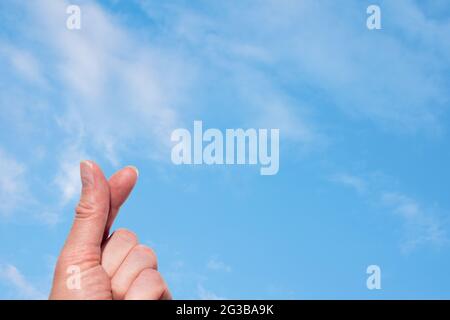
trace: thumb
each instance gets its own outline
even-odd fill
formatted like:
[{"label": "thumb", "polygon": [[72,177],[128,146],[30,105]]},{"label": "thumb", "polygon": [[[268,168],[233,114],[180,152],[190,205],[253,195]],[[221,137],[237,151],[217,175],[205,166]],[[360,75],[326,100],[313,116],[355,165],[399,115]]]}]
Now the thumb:
[{"label": "thumb", "polygon": [[92,247],[100,247],[108,218],[110,202],[110,192],[108,183],[104,175],[99,166],[92,161],[82,161],[80,164],[80,173],[82,184],[81,198],[76,208],[76,213],[72,227],[66,242],[66,247],[83,247],[87,246]]}]

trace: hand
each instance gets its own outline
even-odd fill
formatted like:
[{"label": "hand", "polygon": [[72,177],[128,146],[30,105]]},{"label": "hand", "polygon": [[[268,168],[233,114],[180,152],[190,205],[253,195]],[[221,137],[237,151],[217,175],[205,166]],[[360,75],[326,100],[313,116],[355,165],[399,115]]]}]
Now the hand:
[{"label": "hand", "polygon": [[[157,258],[151,248],[139,244],[135,234],[125,229],[119,229],[109,236],[109,231],[120,208],[127,198],[134,186],[138,176],[137,170],[132,167],[127,167],[117,172],[107,181],[98,165],[91,161],[82,161],[80,167],[82,186],[81,199],[76,209],[76,213],[73,225],[57,262],[50,299],[103,299],[107,300],[150,299],[170,299],[171,296],[165,283],[157,269]],[[79,276],[79,286],[74,287],[70,285],[71,278]]]}]

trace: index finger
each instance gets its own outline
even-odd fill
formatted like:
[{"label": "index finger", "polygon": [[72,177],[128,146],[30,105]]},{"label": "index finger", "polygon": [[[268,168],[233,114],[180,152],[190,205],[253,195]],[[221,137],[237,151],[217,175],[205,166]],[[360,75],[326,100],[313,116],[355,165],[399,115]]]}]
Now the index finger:
[{"label": "index finger", "polygon": [[132,166],[128,166],[118,171],[112,175],[108,182],[110,190],[111,201],[110,204],[110,210],[106,224],[104,237],[107,238],[109,234],[110,229],[121,207],[128,197],[135,185],[136,184],[139,173],[136,167]]}]

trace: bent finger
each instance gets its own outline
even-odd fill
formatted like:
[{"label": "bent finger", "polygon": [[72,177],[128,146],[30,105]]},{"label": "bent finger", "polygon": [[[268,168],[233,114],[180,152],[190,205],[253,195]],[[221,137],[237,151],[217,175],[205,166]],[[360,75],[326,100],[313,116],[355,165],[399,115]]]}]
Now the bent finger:
[{"label": "bent finger", "polygon": [[127,292],[125,296],[125,300],[168,300],[172,299],[172,298],[167,286],[159,272],[153,269],[144,269],[133,282]]},{"label": "bent finger", "polygon": [[157,260],[153,250],[143,245],[137,245],[132,249],[111,279],[111,286],[114,299],[123,299],[128,289],[141,272],[145,269],[157,269]]},{"label": "bent finger", "polygon": [[107,238],[112,225],[121,207],[128,197],[135,185],[139,174],[137,168],[133,166],[128,166],[118,171],[112,175],[108,182],[110,190],[111,201],[110,206],[110,210],[108,218],[105,229],[105,233],[104,237]]},{"label": "bent finger", "polygon": [[101,264],[109,276],[111,278],[112,278],[126,258],[130,252],[138,243],[138,239],[136,235],[132,232],[125,229],[117,229],[105,243],[103,247],[102,254]]}]

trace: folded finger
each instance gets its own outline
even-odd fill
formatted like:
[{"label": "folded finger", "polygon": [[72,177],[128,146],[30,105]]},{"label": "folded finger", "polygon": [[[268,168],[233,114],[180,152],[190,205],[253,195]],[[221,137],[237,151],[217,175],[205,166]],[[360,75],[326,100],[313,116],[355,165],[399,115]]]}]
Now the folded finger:
[{"label": "folded finger", "polygon": [[115,274],[130,252],[138,243],[138,239],[136,235],[132,232],[125,229],[117,229],[105,243],[103,247],[102,254],[101,264],[105,271],[106,271],[110,278]]},{"label": "folded finger", "polygon": [[153,269],[144,269],[133,282],[127,292],[125,296],[125,300],[169,300],[172,298],[167,286],[159,272]]},{"label": "folded finger", "polygon": [[145,269],[157,269],[157,260],[153,250],[143,245],[136,245],[129,253],[112,278],[111,283],[113,298],[118,300],[123,299],[128,289],[141,272]]}]

